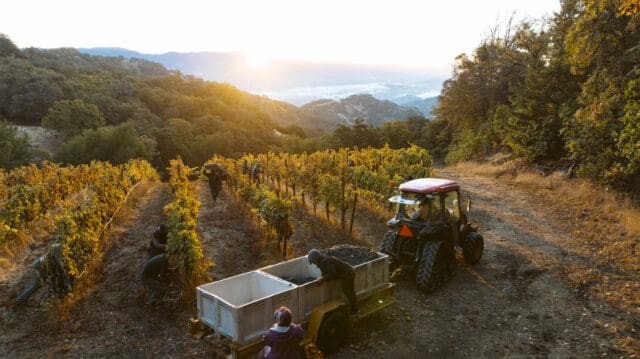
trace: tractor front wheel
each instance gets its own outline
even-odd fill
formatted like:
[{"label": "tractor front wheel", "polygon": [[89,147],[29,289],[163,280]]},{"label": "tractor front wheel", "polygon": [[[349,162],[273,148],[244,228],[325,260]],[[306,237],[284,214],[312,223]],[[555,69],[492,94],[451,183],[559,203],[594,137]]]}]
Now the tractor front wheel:
[{"label": "tractor front wheel", "polygon": [[395,254],[396,253],[396,249],[397,235],[396,231],[387,231],[384,236],[383,241],[380,248],[380,252],[389,255],[389,273],[390,275],[398,268],[399,264]]},{"label": "tractor front wheel", "polygon": [[467,236],[463,245],[463,255],[464,259],[467,264],[474,264],[478,262],[483,254],[484,244],[482,235],[476,232],[470,232]]},{"label": "tractor front wheel", "polygon": [[393,255],[395,251],[395,247],[394,249],[396,243],[397,235],[396,231],[388,231],[384,234],[383,241],[380,248],[380,252],[389,255]]}]

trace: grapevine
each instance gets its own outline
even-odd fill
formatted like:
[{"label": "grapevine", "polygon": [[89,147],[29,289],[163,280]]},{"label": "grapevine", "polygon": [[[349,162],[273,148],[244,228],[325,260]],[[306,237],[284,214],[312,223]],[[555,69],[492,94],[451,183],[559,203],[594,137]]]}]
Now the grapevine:
[{"label": "grapevine", "polygon": [[205,261],[199,237],[196,231],[197,217],[200,206],[193,187],[187,176],[191,171],[179,158],[170,162],[169,173],[169,180],[174,196],[173,201],[164,207],[169,229],[167,248],[171,261],[177,262],[181,273],[184,285],[188,287],[192,287],[206,280],[208,267],[213,264]]},{"label": "grapevine", "polygon": [[94,162],[89,166],[92,170],[91,177],[96,180],[89,185],[85,200],[76,206],[64,209],[64,214],[56,220],[56,232],[50,244],[50,249],[54,246],[61,248],[61,261],[64,268],[64,273],[58,271],[55,263],[58,259],[54,256],[48,256],[45,268],[54,291],[60,294],[65,294],[71,291],[73,283],[91,268],[102,255],[102,237],[116,211],[122,206],[127,196],[136,184],[144,180],[158,180],[158,175],[146,161],[132,160],[123,165],[116,166],[103,162]]},{"label": "grapevine", "polygon": [[243,177],[240,164],[244,162],[251,164],[262,163],[265,168],[264,177],[276,191],[288,194],[290,188],[294,199],[299,194],[304,206],[309,199],[316,214],[317,204],[322,203],[325,208],[325,217],[329,220],[331,210],[338,211],[341,227],[346,231],[347,213],[351,211],[351,229],[356,206],[382,213],[389,208],[387,199],[399,183],[410,178],[429,177],[432,173],[432,160],[427,150],[413,145],[402,149],[392,149],[387,146],[379,149],[370,148],[357,150],[344,149],[319,151],[310,154],[268,153],[257,155],[246,155],[238,160],[226,159],[217,157],[211,160],[224,164],[236,178],[232,181],[240,198],[249,203],[253,191],[259,190],[246,185],[251,181]]},{"label": "grapevine", "polygon": [[[229,185],[240,200],[250,205],[253,211],[265,226],[269,235],[275,237],[282,248],[282,254],[285,258],[287,254],[287,241],[293,233],[293,228],[290,221],[290,216],[292,208],[292,201],[281,197],[280,191],[274,191],[264,184],[258,185],[251,180],[250,175],[242,172],[242,160],[236,161],[231,159],[219,157],[214,157],[211,161],[219,164],[225,167],[229,175],[227,180]],[[243,158],[249,163],[255,163],[256,158],[250,155]]]},{"label": "grapevine", "polygon": [[[109,206],[117,205],[122,196],[111,199],[104,192],[118,192],[108,186],[116,186],[127,188],[143,179],[158,178],[155,171],[146,161],[132,160],[125,164],[115,167],[105,162],[93,162],[89,164],[74,166],[66,166],[45,162],[39,167],[33,164],[21,167],[8,172],[0,172],[0,200],[2,204],[0,214],[0,246],[4,255],[12,255],[16,247],[25,246],[28,240],[29,227],[36,222],[50,217],[51,212],[58,208],[63,209],[73,205],[72,197],[81,197],[80,201],[87,200],[81,196],[76,195],[80,193],[92,195],[96,194],[102,199],[110,201]],[[53,229],[46,226],[48,231]],[[48,223],[54,224],[51,219]]]}]

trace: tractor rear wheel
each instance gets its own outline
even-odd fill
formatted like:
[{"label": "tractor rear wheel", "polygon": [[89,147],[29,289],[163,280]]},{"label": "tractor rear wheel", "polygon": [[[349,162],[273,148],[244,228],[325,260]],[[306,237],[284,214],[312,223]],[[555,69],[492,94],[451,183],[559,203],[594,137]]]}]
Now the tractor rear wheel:
[{"label": "tractor rear wheel", "polygon": [[326,353],[330,353],[333,352],[339,348],[347,337],[349,333],[349,318],[343,311],[337,310],[329,314],[323,320],[319,330],[316,343],[319,349]]},{"label": "tractor rear wheel", "polygon": [[416,276],[416,283],[420,289],[426,293],[430,293],[434,291],[442,284],[447,267],[444,248],[441,242],[430,242],[426,244],[423,249]]},{"label": "tractor rear wheel", "polygon": [[470,232],[467,236],[463,245],[463,255],[464,259],[467,264],[473,264],[477,263],[480,259],[483,253],[484,245],[483,236],[476,232]]}]

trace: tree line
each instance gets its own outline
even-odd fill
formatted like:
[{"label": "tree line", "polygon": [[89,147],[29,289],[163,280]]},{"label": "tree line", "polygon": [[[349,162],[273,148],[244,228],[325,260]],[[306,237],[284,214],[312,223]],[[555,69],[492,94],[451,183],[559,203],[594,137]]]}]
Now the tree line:
[{"label": "tree line", "polygon": [[[239,157],[244,153],[265,153],[272,150],[299,153],[325,149],[379,147],[403,148],[415,144],[428,150],[435,161],[455,162],[483,158],[498,152],[507,152],[528,163],[572,166],[578,175],[624,190],[640,192],[640,6],[636,0],[564,0],[559,11],[548,17],[494,28],[471,54],[462,54],[457,57],[451,78],[445,81],[433,119],[414,117],[373,127],[360,120],[336,127],[332,132],[321,134],[296,125],[304,122],[293,106],[246,93],[226,84],[209,82],[164,69],[161,65],[142,60],[92,57],[70,49],[43,50],[33,49],[19,50],[7,36],[0,36],[0,116],[22,124],[40,123],[58,134],[66,142],[53,158],[66,163],[79,163],[97,159],[120,163],[133,156],[149,159],[157,166],[166,166],[170,159],[180,156],[189,165],[201,164],[213,155]],[[27,142],[5,122],[0,122],[0,131],[7,140],[1,143],[0,166],[10,167],[22,164],[32,155]]]},{"label": "tree line", "polygon": [[579,175],[627,190],[640,191],[640,65],[640,5],[634,0],[601,1],[597,0],[567,0],[562,2],[560,11],[545,19],[524,21],[516,25],[509,24],[501,31],[497,28],[469,55],[463,54],[457,57],[452,77],[444,83],[438,106],[433,111],[444,141],[427,145],[444,151],[447,161],[454,162],[483,157],[499,151],[507,151],[531,164],[567,161],[575,166]]},{"label": "tree line", "polygon": [[471,54],[462,54],[457,57],[451,78],[445,81],[432,121],[417,117],[402,121],[393,121],[376,128],[357,120],[351,125],[340,125],[319,144],[330,148],[380,146],[387,144],[394,148],[401,148],[413,143],[428,149],[435,161],[448,163],[485,158],[498,152],[509,153],[528,164],[573,167],[578,175],[623,190],[640,192],[640,30],[640,5],[634,0],[599,1],[595,0],[567,0],[561,2],[560,10],[547,18],[496,26]]}]

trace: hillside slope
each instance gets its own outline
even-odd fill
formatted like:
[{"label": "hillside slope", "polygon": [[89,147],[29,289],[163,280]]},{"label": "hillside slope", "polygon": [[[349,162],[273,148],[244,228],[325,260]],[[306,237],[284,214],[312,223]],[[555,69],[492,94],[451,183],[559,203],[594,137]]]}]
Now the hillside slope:
[{"label": "hillside slope", "polygon": [[390,101],[384,100],[379,100],[370,95],[364,94],[359,95],[353,95],[341,100],[332,100],[328,99],[315,101],[307,104],[301,107],[302,111],[312,116],[323,118],[335,126],[339,124],[350,125],[354,123],[356,119],[363,119],[366,124],[378,126],[393,120],[404,120],[412,116],[421,116],[421,112],[414,108],[400,106]]},{"label": "hillside slope", "polygon": [[95,105],[110,127],[131,121],[140,140],[156,158],[148,158],[160,164],[179,155],[191,165],[201,164],[214,153],[230,155],[234,153],[252,151],[257,152],[266,151],[279,145],[282,135],[294,134],[303,137],[307,134],[318,134],[325,126],[322,119],[307,113],[292,105],[242,91],[228,84],[210,82],[168,70],[161,65],[147,60],[92,56],[81,53],[74,49],[43,50],[30,48],[18,51],[18,56],[0,56],[0,117],[21,125],[38,125],[57,101],[80,99],[85,105]]}]

